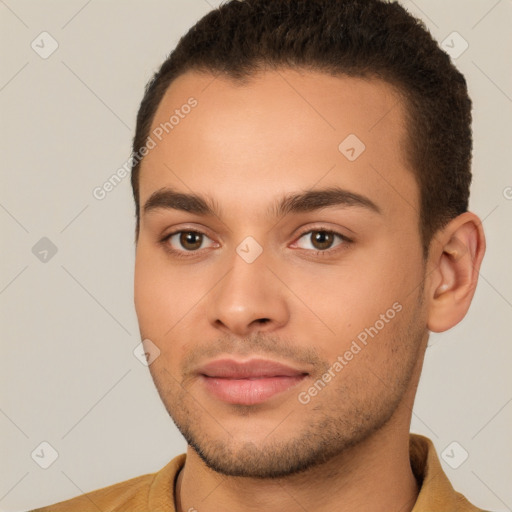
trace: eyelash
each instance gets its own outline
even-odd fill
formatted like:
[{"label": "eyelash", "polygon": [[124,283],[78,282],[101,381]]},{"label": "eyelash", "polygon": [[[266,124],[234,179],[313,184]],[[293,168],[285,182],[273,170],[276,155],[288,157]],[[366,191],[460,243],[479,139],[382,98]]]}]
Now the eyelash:
[{"label": "eyelash", "polygon": [[[300,234],[296,239],[297,241],[306,235],[318,232],[329,234],[331,234],[341,239],[342,242],[333,248],[322,250],[301,249],[315,256],[323,257],[332,255],[340,250],[346,249],[346,246],[352,244],[353,240],[340,233],[327,228],[319,227],[315,227]],[[168,242],[171,237],[177,234],[186,233],[192,233],[202,235],[209,238],[207,234],[201,231],[193,229],[182,229],[170,233],[166,235],[160,241],[166,251],[174,257],[181,259],[187,259],[193,257],[198,254],[201,249],[189,251],[173,249]]]}]

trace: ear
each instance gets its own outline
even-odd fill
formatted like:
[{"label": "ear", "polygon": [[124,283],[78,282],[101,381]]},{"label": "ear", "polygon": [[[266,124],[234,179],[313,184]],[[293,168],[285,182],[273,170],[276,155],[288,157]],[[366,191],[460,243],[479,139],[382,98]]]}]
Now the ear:
[{"label": "ear", "polygon": [[481,263],[485,252],[485,236],[480,219],[471,212],[465,212],[451,221],[442,229],[437,232],[431,243],[428,264],[429,271],[427,280],[428,284],[426,290],[429,309],[427,328],[431,331],[436,332],[446,331],[461,321],[467,313],[477,285]]}]

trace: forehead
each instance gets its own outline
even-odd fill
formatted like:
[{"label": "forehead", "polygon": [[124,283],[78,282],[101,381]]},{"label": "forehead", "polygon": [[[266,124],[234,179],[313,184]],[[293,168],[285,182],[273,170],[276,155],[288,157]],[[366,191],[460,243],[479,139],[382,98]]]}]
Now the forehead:
[{"label": "forehead", "polygon": [[390,199],[390,207],[399,200],[418,203],[418,193],[414,177],[408,165],[405,151],[406,133],[404,108],[399,96],[392,86],[380,80],[333,76],[317,72],[283,69],[259,73],[243,83],[237,83],[225,77],[190,71],[179,77],[171,84],[157,110],[150,131],[156,145],[144,159],[141,166],[140,187],[141,203],[156,189],[169,185],[184,191],[230,193],[236,188],[240,194],[252,192],[255,198],[259,192],[286,192],[286,187],[310,188],[321,181],[324,186],[341,185],[354,191]]}]

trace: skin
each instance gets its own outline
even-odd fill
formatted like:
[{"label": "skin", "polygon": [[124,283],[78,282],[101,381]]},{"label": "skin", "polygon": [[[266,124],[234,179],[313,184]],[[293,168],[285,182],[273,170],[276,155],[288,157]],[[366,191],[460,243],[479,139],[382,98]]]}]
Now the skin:
[{"label": "skin", "polygon": [[[404,152],[405,135],[404,110],[391,86],[383,82],[283,69],[263,72],[242,85],[191,70],[171,84],[153,120],[154,129],[193,96],[199,104],[147,154],[141,166],[140,187],[141,218],[136,257],[135,302],[142,339],[150,339],[161,351],[149,368],[165,407],[189,443],[186,463],[177,481],[177,509],[205,512],[222,510],[333,511],[343,502],[350,511],[412,510],[419,489],[409,464],[408,441],[411,413],[429,333],[447,330],[463,318],[472,300],[486,243],[479,218],[469,211],[454,219],[434,236],[427,261],[423,260],[419,226],[419,189]],[[221,356],[243,361],[262,356],[309,373],[298,385],[260,404],[244,406],[225,403],[210,395],[193,370]],[[265,215],[283,196],[337,186],[370,199],[380,212],[363,206],[342,204],[279,216]],[[298,400],[351,346],[353,341],[398,302],[402,309],[305,405]],[[153,193],[166,187],[212,199],[217,214],[207,215],[161,207],[144,211],[143,206]],[[356,134],[367,149],[351,163],[337,147],[350,134]],[[250,264],[237,253],[236,248],[249,235],[262,247],[262,253]],[[348,238],[350,243],[336,236],[322,246],[314,236],[329,229]],[[164,241],[165,236],[180,230],[204,233],[189,243],[178,235]]]}]

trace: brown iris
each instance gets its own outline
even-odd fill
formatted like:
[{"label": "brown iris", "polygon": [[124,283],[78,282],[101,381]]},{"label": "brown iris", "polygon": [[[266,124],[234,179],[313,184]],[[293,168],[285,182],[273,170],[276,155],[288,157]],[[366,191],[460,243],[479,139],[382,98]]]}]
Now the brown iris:
[{"label": "brown iris", "polygon": [[326,249],[330,248],[333,243],[334,239],[334,234],[329,232],[323,231],[311,231],[311,235],[313,246],[318,249]]},{"label": "brown iris", "polygon": [[180,233],[180,243],[185,249],[190,250],[194,250],[199,249],[202,243],[202,234],[195,232],[185,232]]}]

